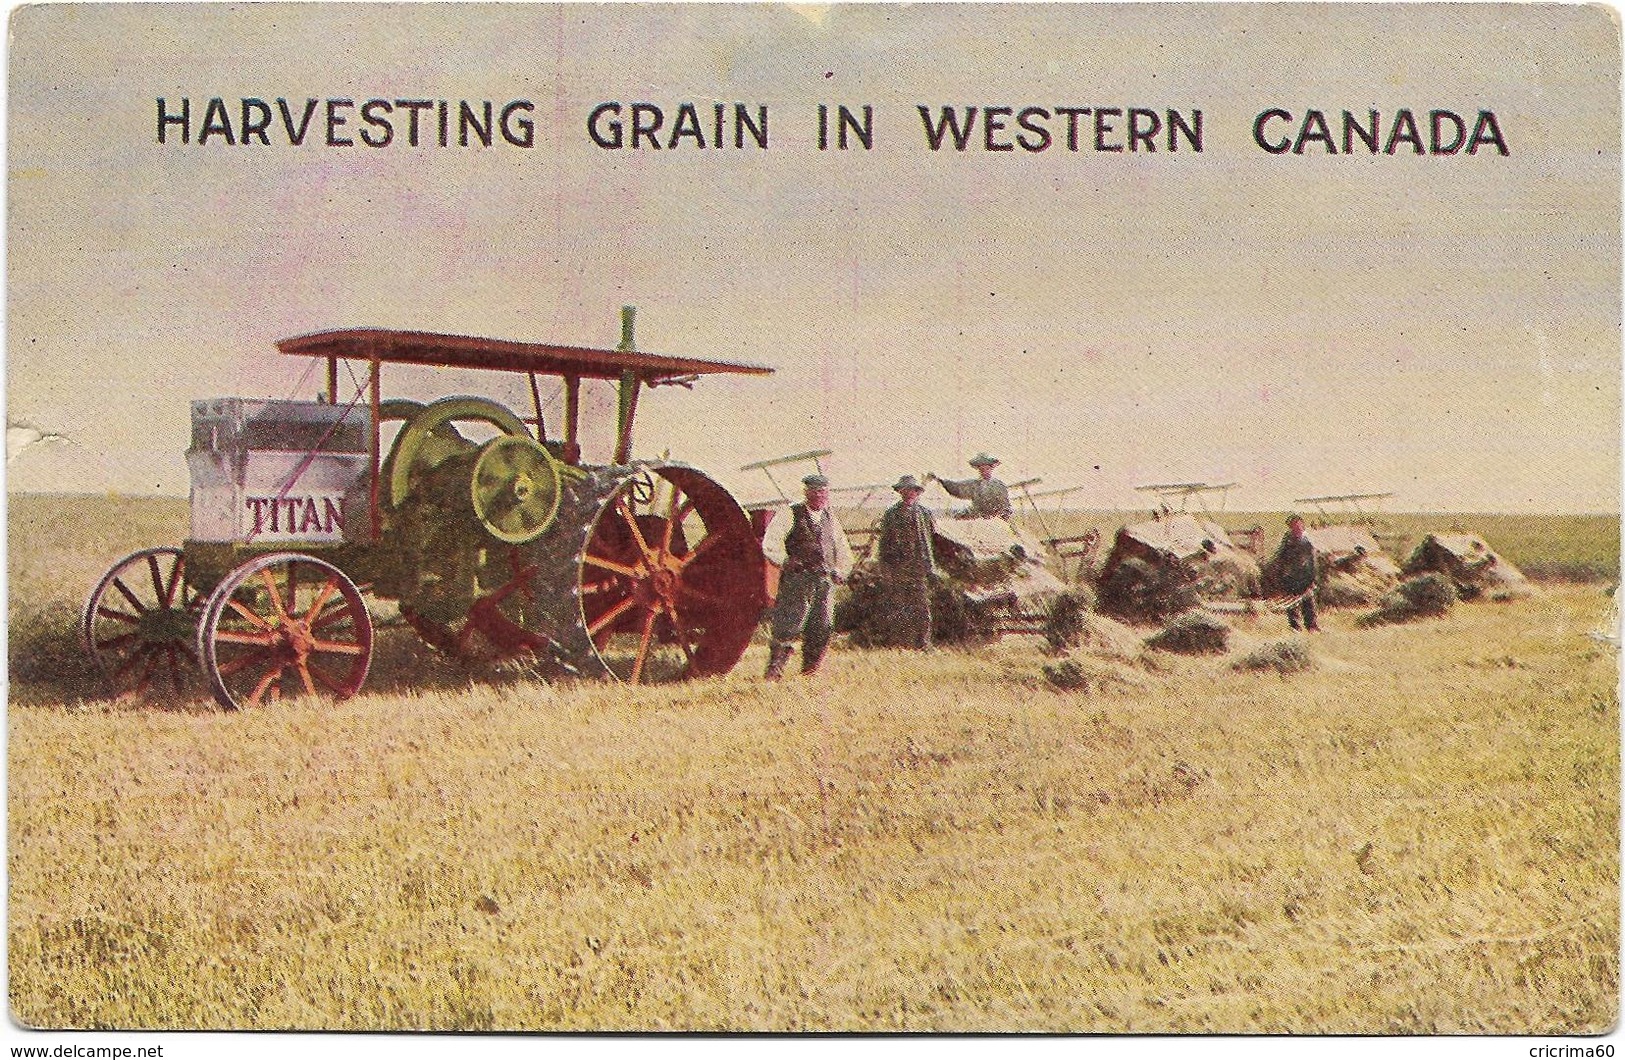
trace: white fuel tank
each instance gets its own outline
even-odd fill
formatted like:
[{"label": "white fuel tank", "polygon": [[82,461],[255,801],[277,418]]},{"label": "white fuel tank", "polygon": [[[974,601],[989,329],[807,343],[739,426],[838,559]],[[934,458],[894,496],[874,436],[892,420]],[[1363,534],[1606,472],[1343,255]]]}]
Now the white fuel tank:
[{"label": "white fuel tank", "polygon": [[220,398],[192,402],[192,443],[186,455],[191,477],[191,540],[264,544],[339,543],[350,535],[363,540],[370,531],[367,517],[372,431],[370,409],[362,406],[340,406],[308,401]]}]

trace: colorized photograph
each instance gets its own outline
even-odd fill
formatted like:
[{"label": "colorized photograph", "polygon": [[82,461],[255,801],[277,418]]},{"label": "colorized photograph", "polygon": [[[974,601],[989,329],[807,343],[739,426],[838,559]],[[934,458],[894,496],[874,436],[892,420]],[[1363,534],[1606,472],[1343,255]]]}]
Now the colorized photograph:
[{"label": "colorized photograph", "polygon": [[1604,1036],[1619,1018],[1621,318],[1620,19],[1609,7],[1546,4],[59,4],[9,11],[6,279],[7,977],[13,1038],[82,1031],[653,1032],[1410,1036]]}]

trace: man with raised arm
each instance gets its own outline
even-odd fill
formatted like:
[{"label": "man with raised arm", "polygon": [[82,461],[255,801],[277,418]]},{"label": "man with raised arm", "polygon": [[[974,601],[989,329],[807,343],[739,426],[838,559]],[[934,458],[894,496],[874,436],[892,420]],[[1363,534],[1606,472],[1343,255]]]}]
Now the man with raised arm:
[{"label": "man with raised arm", "polygon": [[949,480],[940,478],[933,473],[926,476],[938,482],[949,495],[958,499],[970,501],[970,507],[962,514],[967,517],[990,517],[1011,518],[1013,510],[1007,486],[992,475],[1000,460],[983,453],[979,453],[968,462],[978,473],[979,477],[965,480]]}]

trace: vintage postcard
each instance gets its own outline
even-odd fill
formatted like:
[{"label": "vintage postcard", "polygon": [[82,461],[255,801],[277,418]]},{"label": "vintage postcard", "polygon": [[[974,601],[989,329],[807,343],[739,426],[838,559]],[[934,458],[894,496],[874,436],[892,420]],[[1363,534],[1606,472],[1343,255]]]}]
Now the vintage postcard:
[{"label": "vintage postcard", "polygon": [[1608,7],[1563,5],[61,4],[13,9],[7,79],[8,986],[15,1037],[84,1030],[1010,1032],[1107,1034],[1604,1035],[1619,1009],[1620,20]]}]

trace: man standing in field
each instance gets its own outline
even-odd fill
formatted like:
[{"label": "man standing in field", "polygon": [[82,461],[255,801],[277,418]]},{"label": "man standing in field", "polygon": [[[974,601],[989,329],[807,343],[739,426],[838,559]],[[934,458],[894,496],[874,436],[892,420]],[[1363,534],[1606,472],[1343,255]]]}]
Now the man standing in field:
[{"label": "man standing in field", "polygon": [[1288,530],[1269,563],[1274,581],[1281,592],[1300,596],[1287,611],[1289,624],[1293,630],[1300,629],[1300,614],[1302,621],[1302,627],[1308,631],[1318,631],[1314,592],[1317,575],[1317,565],[1313,545],[1306,535],[1305,522],[1301,516],[1294,514],[1288,519]]},{"label": "man standing in field", "polygon": [[771,618],[770,654],[765,676],[769,680],[780,680],[799,636],[802,640],[802,674],[816,673],[827,649],[833,625],[833,585],[844,583],[853,565],[848,538],[829,508],[830,482],[822,473],[803,477],[804,501],[790,506],[788,518],[773,521],[762,544],[768,558],[782,567],[778,592]]},{"label": "man standing in field", "polygon": [[1010,518],[1013,514],[1008,488],[1003,482],[993,476],[994,469],[1000,464],[999,460],[984,453],[979,453],[968,462],[978,473],[979,477],[965,480],[945,480],[929,472],[927,478],[938,482],[949,495],[958,499],[970,501],[970,507],[962,514],[966,517],[979,518],[989,517]]},{"label": "man standing in field", "polygon": [[932,539],[935,529],[932,513],[917,503],[924,489],[912,475],[904,475],[893,487],[902,499],[884,513],[881,519],[877,547],[879,570],[882,586],[883,627],[889,644],[925,650],[932,646],[932,624],[930,608],[930,583],[936,572]]}]

